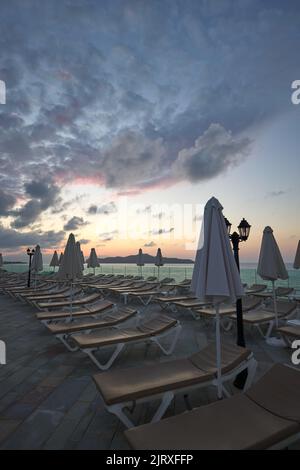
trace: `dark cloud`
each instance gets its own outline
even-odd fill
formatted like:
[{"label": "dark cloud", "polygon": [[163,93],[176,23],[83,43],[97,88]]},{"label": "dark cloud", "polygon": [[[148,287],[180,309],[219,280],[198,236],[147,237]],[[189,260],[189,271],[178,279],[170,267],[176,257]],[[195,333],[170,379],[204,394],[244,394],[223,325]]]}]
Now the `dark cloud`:
[{"label": "dark cloud", "polygon": [[150,232],[153,235],[159,235],[168,233],[172,233],[174,231],[174,227],[172,227],[168,229],[165,228],[155,229]]},{"label": "dark cloud", "polygon": [[[72,2],[66,0],[49,2],[11,0],[1,3],[0,46],[5,55],[0,66],[0,79],[6,80],[8,100],[0,115],[0,175],[1,188],[24,193],[23,181],[30,184],[33,175],[65,183],[82,177],[110,188],[122,189],[150,188],[156,185],[181,180],[197,181],[212,178],[243,162],[248,146],[247,140],[238,137],[241,132],[246,135],[248,128],[285,112],[290,106],[290,82],[299,75],[292,45],[298,42],[299,7],[297,2],[262,2],[258,0],[234,2],[230,0],[220,2],[138,1],[131,0]],[[221,142],[207,145],[206,140],[212,137],[211,123],[218,123]],[[24,223],[21,213],[16,225]],[[30,195],[32,201],[43,200]]]},{"label": "dark cloud", "polygon": [[92,205],[88,208],[88,212],[87,210],[88,214],[89,214],[93,215],[97,213],[97,209],[98,209],[96,205]]},{"label": "dark cloud", "polygon": [[25,227],[35,222],[43,211],[47,210],[50,207],[55,204],[59,194],[59,187],[51,182],[46,182],[43,180],[33,180],[24,184],[25,196],[32,197],[23,206],[11,212],[11,213],[15,218],[11,225],[15,228],[20,228]]},{"label": "dark cloud", "polygon": [[111,202],[104,204],[100,205],[99,207],[96,205],[91,205],[88,209],[88,214],[93,215],[99,213],[97,214],[102,214],[109,215],[109,214],[117,212],[117,208],[116,204],[112,201]]},{"label": "dark cloud", "polygon": [[4,227],[0,225],[0,248],[14,248],[21,247],[34,246],[39,243],[42,248],[52,248],[55,246],[60,244],[64,238],[64,232],[62,231],[57,232],[53,231],[42,232],[38,231],[24,232],[20,232],[16,230]]},{"label": "dark cloud", "polygon": [[84,226],[88,224],[88,222],[84,221],[83,217],[73,216],[63,227],[65,231],[75,231]]},{"label": "dark cloud", "polygon": [[9,210],[14,206],[16,201],[14,197],[10,194],[6,194],[1,188],[0,191],[0,216],[5,216],[9,215]]},{"label": "dark cloud", "polygon": [[90,243],[91,240],[87,239],[81,239],[80,238],[79,243],[83,245]]},{"label": "dark cloud", "polygon": [[156,243],[152,241],[149,242],[144,244],[144,247],[152,247],[156,246]]},{"label": "dark cloud", "polygon": [[287,191],[285,190],[278,190],[276,191],[272,191],[267,193],[266,197],[278,197],[283,195],[286,194]]}]

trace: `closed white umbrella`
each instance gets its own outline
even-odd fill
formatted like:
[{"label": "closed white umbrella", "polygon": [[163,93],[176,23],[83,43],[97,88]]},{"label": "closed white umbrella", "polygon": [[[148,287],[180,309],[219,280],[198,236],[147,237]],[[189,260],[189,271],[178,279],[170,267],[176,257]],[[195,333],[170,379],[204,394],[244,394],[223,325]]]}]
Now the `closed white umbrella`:
[{"label": "closed white umbrella", "polygon": [[140,272],[142,276],[142,267],[144,266],[143,257],[143,253],[141,248],[140,247],[137,257],[137,266],[140,268]]},{"label": "closed white umbrella", "polygon": [[69,236],[64,252],[63,258],[57,274],[58,279],[69,281],[71,286],[71,291],[70,295],[71,301],[71,306],[70,310],[72,315],[73,287],[73,282],[82,276],[82,266],[79,254],[78,253],[78,248],[76,247],[75,238],[72,232]]},{"label": "closed white umbrella", "polygon": [[89,268],[93,268],[94,270],[94,275],[95,273],[95,268],[100,266],[98,259],[98,257],[95,248],[92,248],[90,252],[90,255],[88,259],[87,266]]},{"label": "closed white umbrella", "polygon": [[31,266],[31,270],[35,275],[34,284],[36,289],[37,277],[38,272],[43,270],[43,259],[39,244],[35,248]]},{"label": "closed white umbrella", "polygon": [[216,312],[216,353],[217,371],[218,397],[221,398],[222,394],[221,369],[221,343],[219,309],[219,304],[224,301],[236,302],[237,298],[241,298],[244,294],[243,288],[240,277],[230,245],[228,234],[222,211],[222,207],[219,201],[213,197],[207,203],[204,210],[204,214],[199,242],[195,262],[191,286],[192,291],[201,301],[214,304]]},{"label": "closed white umbrella", "polygon": [[43,260],[41,251],[39,245],[37,245],[33,256],[31,267],[32,272],[37,273],[43,270]]},{"label": "closed white umbrella", "polygon": [[81,250],[80,242],[76,242],[76,250],[79,261],[80,262],[81,270],[82,272],[84,269],[84,258],[83,254]]},{"label": "closed white umbrella", "polygon": [[157,266],[158,270],[158,280],[160,276],[160,267],[164,265],[163,260],[162,253],[160,248],[158,248],[155,261],[155,265]]},{"label": "closed white umbrella", "polygon": [[4,266],[3,265],[3,257],[1,252],[0,254],[0,267]]},{"label": "closed white umbrella", "polygon": [[264,229],[262,240],[257,271],[261,278],[272,282],[273,294],[274,311],[275,315],[276,327],[278,326],[278,319],[276,299],[275,286],[275,281],[279,279],[283,280],[288,279],[288,274],[280,252],[280,250],[274,237],[272,228],[268,226]]},{"label": "closed white umbrella", "polygon": [[61,264],[63,259],[63,255],[64,256],[62,252],[61,253],[59,259],[59,267]]},{"label": "closed white umbrella", "polygon": [[299,240],[297,249],[295,257],[294,263],[293,265],[294,269],[300,269],[300,240]]},{"label": "closed white umbrella", "polygon": [[59,261],[57,253],[57,251],[55,250],[49,265],[54,268],[54,272],[55,271],[55,267],[59,266]]}]

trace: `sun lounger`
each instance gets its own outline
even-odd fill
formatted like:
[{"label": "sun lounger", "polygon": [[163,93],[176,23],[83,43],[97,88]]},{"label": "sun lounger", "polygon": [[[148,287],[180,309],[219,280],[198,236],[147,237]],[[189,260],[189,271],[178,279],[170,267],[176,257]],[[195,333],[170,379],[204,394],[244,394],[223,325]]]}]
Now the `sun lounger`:
[{"label": "sun lounger", "polygon": [[[157,344],[164,354],[168,355],[172,353],[175,347],[181,328],[179,322],[166,316],[162,315],[140,323],[137,327],[114,329],[109,329],[100,332],[87,335],[77,335],[72,338],[80,350],[87,354],[100,370],[105,370],[109,368],[116,359],[126,344],[151,341]],[[107,363],[101,363],[95,356],[95,351],[108,346],[114,346],[115,348]],[[169,347],[164,347],[159,340],[171,333],[175,333],[173,339]]]},{"label": "sun lounger", "polygon": [[[256,328],[262,336],[264,338],[269,338],[276,322],[276,319],[273,306],[271,306],[261,309],[260,308],[252,311],[245,312],[243,315],[243,321],[245,325],[249,325]],[[294,315],[297,310],[297,302],[292,301],[277,300],[277,309],[278,319],[281,321],[286,319]],[[261,327],[267,326],[267,328],[265,333]],[[237,316],[234,314],[230,317],[235,320]]]},{"label": "sun lounger", "polygon": [[74,298],[71,302],[70,297],[70,296],[66,299],[58,301],[48,302],[36,302],[36,305],[38,309],[42,310],[46,309],[47,310],[55,308],[59,308],[68,306],[69,307],[74,307],[84,305],[95,302],[101,299],[102,295],[98,293],[94,293],[89,295],[88,295],[78,298]]},{"label": "sun lounger", "polygon": [[[93,378],[108,411],[116,415],[127,428],[134,427],[132,420],[125,412],[125,408],[130,408],[136,404],[160,400],[158,407],[151,422],[159,421],[173,400],[176,394],[188,393],[192,390],[210,386],[217,386],[216,376],[217,372],[216,368],[215,345],[210,343],[206,348],[189,357],[140,367],[135,367],[95,374]],[[245,389],[250,386],[256,370],[256,362],[250,350],[233,345],[223,343],[221,352],[222,362],[222,380],[224,392],[228,393],[223,385],[235,378],[238,373],[247,368],[248,376]]]},{"label": "sun lounger", "polygon": [[146,449],[157,450],[161,449],[176,450],[218,450],[283,449],[300,439],[300,409],[299,404],[300,372],[287,366],[277,364],[244,394],[238,394],[234,396],[161,421],[157,423],[148,424],[125,431],[125,435],[132,449],[139,450]]},{"label": "sun lounger", "polygon": [[[277,287],[275,290],[276,297],[286,297],[293,293],[294,289],[293,288],[285,287]],[[254,295],[260,298],[265,299],[272,298],[273,296],[273,292],[271,291],[267,291],[269,292],[262,292],[254,293]]]},{"label": "sun lounger", "polygon": [[79,320],[68,322],[50,323],[46,324],[49,331],[53,334],[71,351],[75,351],[79,349],[77,345],[74,345],[74,341],[72,341],[73,335],[80,332],[87,334],[99,329],[115,327],[132,319],[137,314],[137,310],[123,307],[119,308],[115,307],[110,313],[104,316],[104,318],[92,320],[90,319]]},{"label": "sun lounger", "polygon": [[166,295],[158,296],[154,298],[154,301],[158,303],[163,310],[165,310],[171,307],[171,310],[176,310],[176,307],[172,308],[174,303],[175,302],[195,299],[195,298],[191,293],[190,297],[185,294],[178,295],[174,294],[176,295]]},{"label": "sun lounger", "polygon": [[45,287],[32,290],[28,291],[24,291],[15,293],[16,297],[21,298],[19,299],[35,298],[41,296],[45,296],[54,294],[61,293],[68,291],[70,288],[70,286],[66,286],[60,287],[54,284],[52,285],[46,285]]},{"label": "sun lounger", "polygon": [[115,305],[114,303],[107,300],[103,300],[100,302],[98,302],[92,305],[87,305],[83,308],[74,308],[71,313],[70,309],[66,310],[63,310],[39,312],[36,315],[37,319],[44,323],[44,324],[48,323],[61,321],[64,322],[70,320],[72,316],[72,320],[85,317],[96,317],[101,314],[108,311],[113,309]]},{"label": "sun lounger", "polygon": [[279,327],[277,330],[285,342],[288,347],[292,347],[291,346],[294,340],[300,340],[300,322],[298,319],[297,323],[293,324],[292,322]]},{"label": "sun lounger", "polygon": [[263,284],[254,284],[249,287],[245,289],[245,293],[249,295],[251,295],[255,293],[263,292],[267,287],[267,285]]},{"label": "sun lounger", "polygon": [[[232,320],[236,320],[235,314],[236,314],[236,304],[230,304],[228,305],[221,305],[219,309],[219,314],[221,318],[221,324],[223,328],[227,331],[230,329],[233,323]],[[242,301],[243,315],[248,311],[254,310],[261,304],[261,300],[254,297],[245,297]],[[212,306],[207,308],[202,308],[198,309],[198,308],[193,311],[194,315],[205,319],[206,320],[215,320],[216,316],[215,310]],[[229,320],[229,322],[225,323],[226,320]]]},{"label": "sun lounger", "polygon": [[[39,308],[40,303],[51,302],[51,303],[55,302],[62,301],[70,302],[70,286],[63,292],[58,292],[60,293],[53,292],[53,294],[43,295],[35,297],[27,297],[26,299],[29,303],[38,308]],[[74,300],[77,300],[76,296],[81,293],[82,293],[82,289],[80,288],[77,288],[73,289],[73,296]]]}]

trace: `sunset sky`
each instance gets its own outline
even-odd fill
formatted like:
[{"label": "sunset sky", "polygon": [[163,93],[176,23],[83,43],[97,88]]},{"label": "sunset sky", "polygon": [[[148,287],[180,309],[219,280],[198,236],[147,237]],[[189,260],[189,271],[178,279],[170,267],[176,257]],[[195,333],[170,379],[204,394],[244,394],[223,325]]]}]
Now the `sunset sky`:
[{"label": "sunset sky", "polygon": [[7,260],[26,258],[25,249],[39,243],[45,255],[62,249],[71,230],[81,242],[85,256],[95,246],[99,257],[137,253],[139,247],[153,255],[160,245],[165,256],[193,258],[198,239],[204,203],[212,196],[218,197],[234,229],[244,216],[252,226],[249,240],[240,246],[242,261],[257,261],[263,228],[271,225],[286,262],[293,260],[300,234],[300,108],[291,101],[291,83],[300,78],[300,61],[298,51],[300,36],[300,3],[296,0],[181,0],[52,0],[45,2],[29,0],[2,0],[0,4],[0,79],[6,83],[6,103],[0,105],[0,249]]}]

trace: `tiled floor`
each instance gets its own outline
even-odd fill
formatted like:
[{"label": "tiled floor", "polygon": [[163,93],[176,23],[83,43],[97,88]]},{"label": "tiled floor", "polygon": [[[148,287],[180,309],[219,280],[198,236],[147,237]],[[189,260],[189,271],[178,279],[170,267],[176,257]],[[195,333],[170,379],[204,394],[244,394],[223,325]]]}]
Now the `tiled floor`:
[{"label": "tiled floor", "polygon": [[[62,344],[57,341],[35,317],[35,309],[1,294],[0,299],[0,338],[7,343],[7,364],[0,366],[0,448],[5,449],[127,449],[127,444],[123,435],[124,427],[115,417],[106,411],[91,378],[97,370],[88,357],[79,352],[73,353],[67,351]],[[186,312],[173,313],[182,323],[183,329],[172,358],[186,356],[204,346],[214,336],[213,328],[205,328],[201,322],[195,320]],[[290,363],[290,352],[286,349],[268,347],[257,333],[247,331],[247,346],[252,349],[259,364],[257,377],[264,373],[274,362]],[[126,348],[113,366],[114,369],[159,361],[171,360],[157,349],[155,345],[147,346],[140,343]],[[192,392],[189,399],[193,407],[216,399],[214,389],[210,388]],[[140,423],[147,421],[154,409],[153,404],[137,406],[134,415],[135,420]],[[183,397],[178,396],[166,414],[171,415],[185,410]],[[150,315],[160,310],[158,306],[149,306],[142,315]],[[223,333],[223,339],[234,342],[234,332]]]}]

